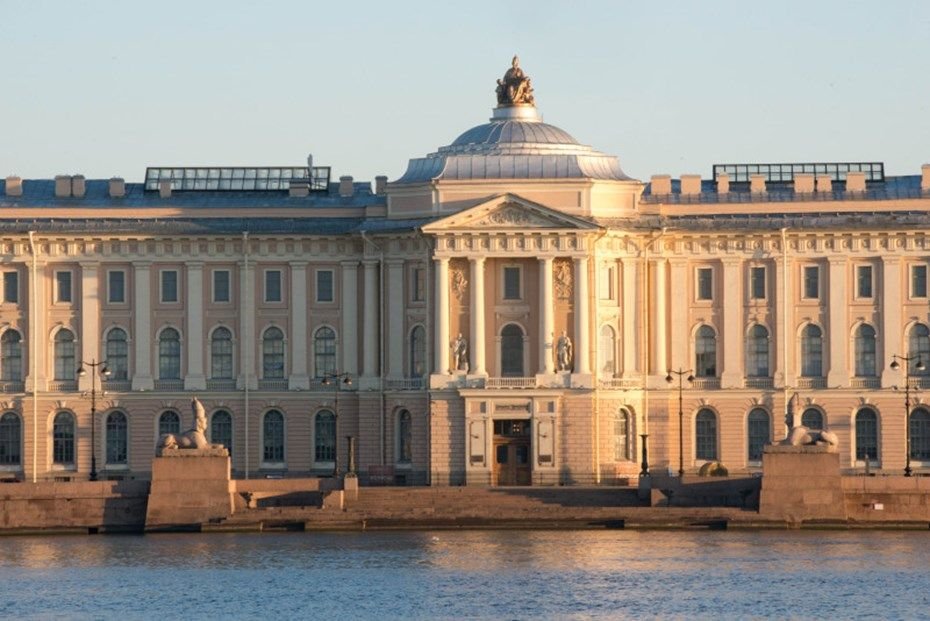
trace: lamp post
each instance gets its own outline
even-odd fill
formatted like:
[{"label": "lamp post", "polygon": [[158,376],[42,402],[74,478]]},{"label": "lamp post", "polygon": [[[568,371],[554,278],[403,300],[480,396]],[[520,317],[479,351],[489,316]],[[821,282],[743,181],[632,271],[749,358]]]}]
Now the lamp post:
[{"label": "lamp post", "polygon": [[906,442],[906,465],[904,471],[906,477],[912,476],[912,470],[910,461],[911,457],[910,414],[910,401],[909,397],[910,383],[910,362],[916,361],[915,369],[919,371],[925,370],[926,368],[919,354],[911,356],[902,356],[894,354],[890,367],[893,371],[901,367],[898,361],[904,362],[905,382],[905,420]]},{"label": "lamp post", "polygon": [[89,481],[98,481],[98,475],[96,463],[96,444],[95,431],[96,425],[95,421],[96,417],[96,380],[99,366],[99,374],[104,377],[109,377],[111,373],[106,364],[106,360],[98,362],[94,359],[90,362],[81,361],[77,375],[81,377],[85,376],[87,372],[86,367],[90,368],[91,374],[91,441],[92,445],[91,454],[91,469],[89,475]]},{"label": "lamp post", "polygon": [[322,385],[332,386],[334,394],[334,449],[333,462],[334,460],[333,473],[334,478],[338,475],[338,421],[339,417],[338,402],[338,396],[340,388],[340,383],[346,386],[350,386],[353,382],[349,373],[338,373],[334,372],[324,374],[321,381]]},{"label": "lamp post", "polygon": [[673,381],[673,375],[678,376],[678,401],[679,431],[679,467],[678,471],[679,479],[683,477],[684,472],[683,463],[683,386],[684,377],[687,373],[687,380],[690,384],[695,380],[691,370],[684,370],[680,368],[677,370],[669,370],[665,379],[670,385]]},{"label": "lamp post", "polygon": [[642,441],[642,460],[640,476],[645,477],[650,476],[649,470],[648,453],[648,449],[647,444],[648,434],[640,434]]}]

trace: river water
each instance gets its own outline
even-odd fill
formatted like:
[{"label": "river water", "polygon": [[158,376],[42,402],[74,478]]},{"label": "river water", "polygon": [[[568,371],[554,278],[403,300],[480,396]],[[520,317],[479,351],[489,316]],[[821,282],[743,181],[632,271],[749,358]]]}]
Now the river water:
[{"label": "river water", "polygon": [[0,618],[161,618],[348,619],[471,618],[495,619],[678,618],[926,618],[930,611],[930,531],[475,531],[11,537],[0,538]]}]

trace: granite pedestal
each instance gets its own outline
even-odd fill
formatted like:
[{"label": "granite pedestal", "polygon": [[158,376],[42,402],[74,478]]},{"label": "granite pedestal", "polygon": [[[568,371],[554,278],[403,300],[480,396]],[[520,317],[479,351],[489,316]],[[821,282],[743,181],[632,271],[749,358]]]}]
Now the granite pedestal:
[{"label": "granite pedestal", "polygon": [[830,521],[847,519],[837,447],[828,445],[800,446],[771,445],[763,448],[763,474],[760,501],[760,516],[798,523],[805,521]]},{"label": "granite pedestal", "polygon": [[198,530],[202,524],[227,518],[233,513],[233,499],[228,451],[222,448],[204,449],[165,449],[153,460],[151,485],[146,515],[145,531]]}]

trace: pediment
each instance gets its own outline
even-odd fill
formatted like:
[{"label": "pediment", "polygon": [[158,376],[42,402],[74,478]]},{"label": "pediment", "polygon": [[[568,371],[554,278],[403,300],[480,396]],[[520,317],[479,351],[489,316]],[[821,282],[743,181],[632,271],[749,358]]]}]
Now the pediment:
[{"label": "pediment", "polygon": [[597,230],[598,226],[590,222],[558,211],[512,194],[505,194],[491,199],[475,206],[433,222],[422,227],[423,232],[432,233],[459,231],[490,230],[521,230],[542,229],[565,230]]}]

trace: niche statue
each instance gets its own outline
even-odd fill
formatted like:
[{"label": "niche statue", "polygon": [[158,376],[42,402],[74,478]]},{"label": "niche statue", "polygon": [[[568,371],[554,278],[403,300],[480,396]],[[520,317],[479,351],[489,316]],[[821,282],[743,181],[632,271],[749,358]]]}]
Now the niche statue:
[{"label": "niche statue", "polygon": [[565,330],[557,340],[556,345],[557,371],[572,371],[573,353],[573,345]]},{"label": "niche statue", "polygon": [[453,363],[453,370],[458,371],[468,371],[468,362],[467,358],[468,354],[468,348],[467,341],[460,332],[457,337],[453,342],[451,346]]}]

